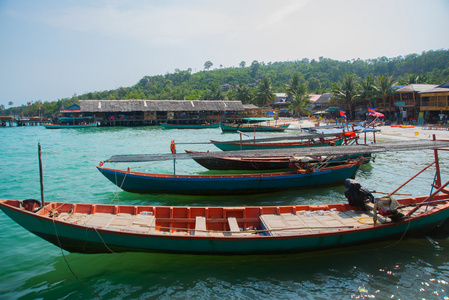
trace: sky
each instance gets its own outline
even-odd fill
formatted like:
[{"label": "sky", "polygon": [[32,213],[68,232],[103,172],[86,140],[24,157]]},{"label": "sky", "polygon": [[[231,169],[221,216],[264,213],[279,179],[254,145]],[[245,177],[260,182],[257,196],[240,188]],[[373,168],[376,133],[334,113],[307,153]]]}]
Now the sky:
[{"label": "sky", "polygon": [[0,0],[0,103],[8,109],[10,100],[17,106],[33,101],[52,101],[86,93],[132,86],[145,76],[161,75],[191,68],[193,72],[203,71],[206,60],[213,63],[212,69],[223,67],[238,67],[242,60],[249,66],[253,60],[264,62],[291,61],[323,57],[337,60],[368,59],[385,56],[389,58],[432,50],[449,49],[449,0],[160,0],[64,0]]}]

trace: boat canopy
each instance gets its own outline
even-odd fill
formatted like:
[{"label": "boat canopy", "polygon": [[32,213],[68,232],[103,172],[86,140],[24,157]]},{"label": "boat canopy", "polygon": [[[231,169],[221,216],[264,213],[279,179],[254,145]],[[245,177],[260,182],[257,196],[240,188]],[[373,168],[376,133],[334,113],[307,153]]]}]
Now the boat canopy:
[{"label": "boat canopy", "polygon": [[394,142],[370,144],[343,146],[335,146],[313,147],[306,148],[284,149],[254,150],[232,151],[213,151],[201,153],[156,154],[141,154],[115,155],[104,161],[109,163],[126,162],[139,162],[187,159],[213,157],[234,156],[246,157],[263,156],[283,156],[287,157],[296,156],[309,156],[307,155],[318,156],[347,155],[375,153],[391,151],[405,151],[431,149],[445,148],[449,147],[449,141],[434,140],[422,140],[410,141],[398,141]]},{"label": "boat canopy", "polygon": [[276,120],[274,118],[266,117],[253,117],[249,118],[243,118],[244,121],[253,122],[259,122],[268,121],[272,121]]}]

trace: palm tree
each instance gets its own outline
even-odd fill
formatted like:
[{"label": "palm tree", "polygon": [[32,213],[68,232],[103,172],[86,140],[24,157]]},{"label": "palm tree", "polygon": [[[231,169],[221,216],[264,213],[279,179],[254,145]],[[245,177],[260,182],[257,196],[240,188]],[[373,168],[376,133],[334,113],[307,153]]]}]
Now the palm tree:
[{"label": "palm tree", "polygon": [[360,89],[359,99],[362,101],[367,101],[370,107],[375,106],[375,103],[374,105],[370,102],[375,99],[377,95],[377,90],[375,84],[375,79],[372,75],[368,75],[365,80],[362,80],[359,84],[359,91]]},{"label": "palm tree", "polygon": [[287,95],[288,98],[294,99],[296,95],[297,95],[299,91],[298,90],[300,87],[300,78],[298,74],[294,74],[290,82],[290,84],[286,85]]},{"label": "palm tree", "polygon": [[236,99],[241,101],[242,103],[247,104],[245,103],[250,103],[252,100],[251,92],[247,85],[240,83],[238,87],[237,88],[236,95]]},{"label": "palm tree", "polygon": [[255,99],[256,104],[263,107],[263,106],[267,106],[273,103],[276,97],[272,90],[271,81],[270,79],[265,77],[266,78],[263,78],[259,84]]},{"label": "palm tree", "polygon": [[333,90],[333,94],[336,100],[345,104],[349,109],[349,115],[353,118],[353,113],[352,109],[353,103],[358,97],[359,95],[357,87],[359,79],[355,74],[346,74],[339,82],[334,85]]},{"label": "palm tree", "polygon": [[222,92],[221,87],[217,84],[212,84],[210,90],[208,89],[205,95],[205,100],[224,100],[225,98],[225,97]]},{"label": "palm tree", "polygon": [[[393,88],[393,87],[396,83],[395,79],[387,74],[388,75],[383,75],[377,78],[376,86],[377,92],[377,96],[382,99],[384,104],[384,108],[386,108],[386,104],[387,98],[395,92],[398,88]],[[389,113],[391,116],[391,101],[389,101]]]},{"label": "palm tree", "polygon": [[293,111],[295,116],[300,117],[302,113],[303,114],[308,114],[309,112],[307,108],[310,104],[310,98],[308,94],[307,93],[305,85],[300,85],[298,90],[299,90],[292,99],[292,101],[288,108],[288,109]]}]

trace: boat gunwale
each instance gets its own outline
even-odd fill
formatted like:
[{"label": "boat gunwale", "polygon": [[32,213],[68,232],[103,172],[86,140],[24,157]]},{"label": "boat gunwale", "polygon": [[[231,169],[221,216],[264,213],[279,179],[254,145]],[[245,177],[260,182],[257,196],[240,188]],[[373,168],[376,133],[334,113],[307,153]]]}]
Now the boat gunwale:
[{"label": "boat gunwale", "polygon": [[[339,228],[332,231],[321,231],[317,233],[306,233],[282,235],[264,235],[242,236],[234,235],[230,236],[222,235],[224,236],[209,235],[205,236],[164,234],[164,231],[154,232],[141,232],[130,230],[117,230],[99,227],[77,224],[43,215],[41,210],[36,213],[6,203],[11,201],[20,203],[21,200],[0,199],[0,206],[10,210],[36,218],[46,222],[56,223],[62,226],[74,227],[79,229],[106,233],[116,235],[134,236],[148,238],[155,237],[164,239],[211,240],[256,240],[301,239],[338,235],[377,230],[386,228],[399,226],[418,221],[423,218],[440,213],[449,208],[449,196],[446,194],[438,194],[433,199],[447,199],[446,203],[432,206],[432,209],[402,220],[398,222],[377,223],[370,226],[361,226],[350,228]],[[223,207],[217,207],[224,209],[228,208],[233,209],[242,209],[259,207],[260,208],[266,208],[293,207],[298,211],[303,211],[297,207],[322,207],[323,203],[316,205],[268,206]],[[414,200],[415,204],[422,204],[424,200],[429,196],[418,196],[409,198],[397,199],[398,203]],[[352,211],[362,211],[359,209],[355,209],[347,203],[329,204],[335,206],[339,206],[346,210],[337,210],[337,212]],[[79,203],[53,202],[47,202],[44,210],[53,205],[74,205]],[[166,208],[170,208],[170,206],[137,206],[139,207]],[[82,203],[83,205],[98,206],[112,206],[107,204],[87,204]],[[121,207],[136,207],[131,205],[111,205]],[[216,207],[195,207],[198,208],[218,208]],[[204,232],[214,232],[214,230],[207,230]],[[186,231],[195,230],[185,228]],[[190,208],[187,206],[180,206],[184,208]],[[231,233],[233,231],[224,231]],[[119,215],[117,213],[112,215]]]}]

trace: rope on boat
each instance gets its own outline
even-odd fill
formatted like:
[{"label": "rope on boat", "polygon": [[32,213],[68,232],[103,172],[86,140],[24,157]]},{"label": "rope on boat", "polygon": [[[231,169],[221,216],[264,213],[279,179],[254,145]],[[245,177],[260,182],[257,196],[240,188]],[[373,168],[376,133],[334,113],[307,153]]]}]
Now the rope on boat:
[{"label": "rope on boat", "polygon": [[[365,225],[375,225],[373,224],[378,223],[378,220],[375,221],[375,223],[372,217],[362,217],[358,219],[358,222]],[[362,221],[361,220],[364,219],[370,219],[373,221],[370,223]]]}]

